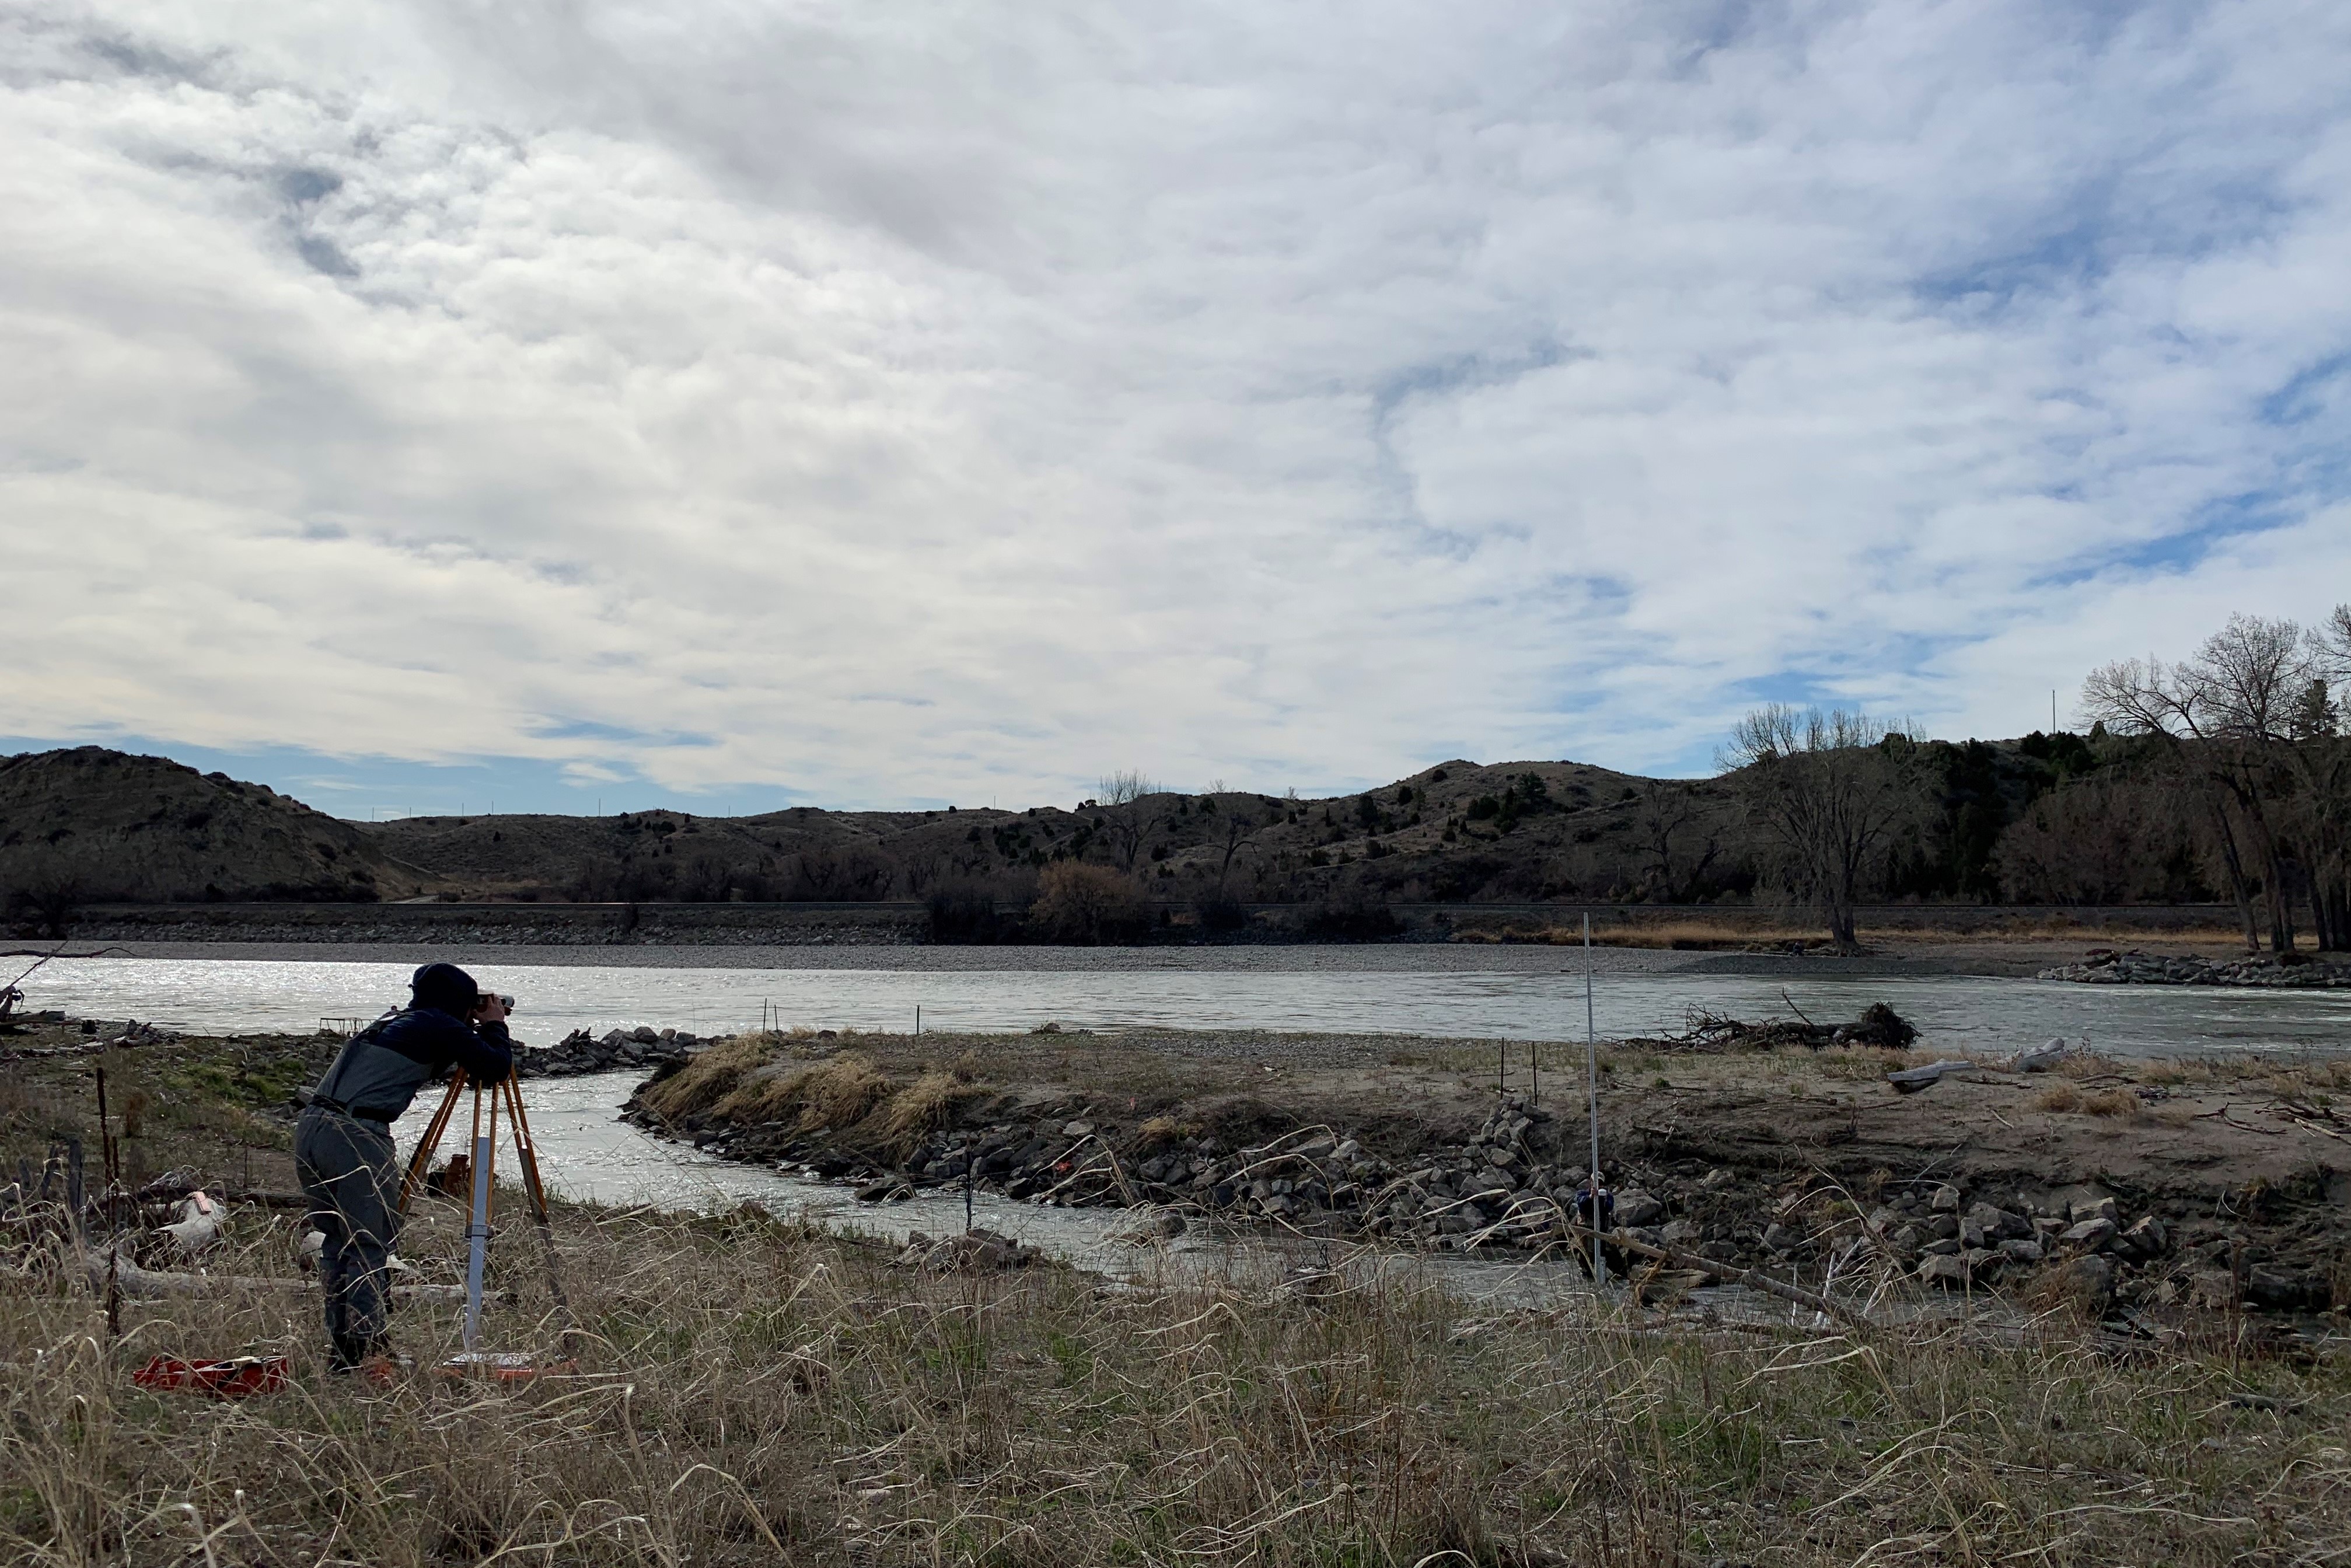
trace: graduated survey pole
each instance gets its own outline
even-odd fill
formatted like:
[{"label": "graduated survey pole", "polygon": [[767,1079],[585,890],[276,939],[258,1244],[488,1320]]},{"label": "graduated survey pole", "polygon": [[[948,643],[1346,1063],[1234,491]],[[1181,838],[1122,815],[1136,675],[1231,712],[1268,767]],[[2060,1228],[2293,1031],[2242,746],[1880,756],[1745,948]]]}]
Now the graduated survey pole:
[{"label": "graduated survey pole", "polygon": [[1600,1236],[1603,1228],[1600,1141],[1597,1088],[1596,1048],[1596,1022],[1593,995],[1593,960],[1590,916],[1587,911],[1583,920],[1587,1008],[1587,1067],[1591,1152],[1591,1162],[1588,1186],[1590,1194],[1590,1222],[1593,1233],[1593,1265],[1595,1288],[1605,1285],[1605,1272]]},{"label": "graduated survey pole", "polygon": [[477,1082],[473,1089],[472,1185],[465,1284],[465,1301],[462,1342],[466,1352],[478,1350],[488,1242],[491,1235],[492,1167],[496,1113],[496,1095],[493,1092],[487,1125],[484,1122],[482,1089]]}]

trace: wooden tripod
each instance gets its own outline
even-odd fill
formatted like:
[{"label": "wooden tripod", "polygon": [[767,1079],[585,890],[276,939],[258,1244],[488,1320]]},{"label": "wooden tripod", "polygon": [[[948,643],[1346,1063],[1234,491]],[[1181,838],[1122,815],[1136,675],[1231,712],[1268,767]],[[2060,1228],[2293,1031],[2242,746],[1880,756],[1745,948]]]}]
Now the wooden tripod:
[{"label": "wooden tripod", "polygon": [[493,1176],[497,1127],[502,1110],[509,1127],[534,1224],[541,1241],[552,1296],[568,1333],[571,1313],[559,1271],[545,1190],[517,1077],[510,1071],[505,1078],[486,1083],[461,1073],[452,1077],[447,1093],[429,1122],[410,1161],[401,1186],[398,1209],[405,1218],[462,1097],[470,1090],[472,1105],[471,1190],[464,1344],[468,1354],[477,1351],[494,1191]]}]

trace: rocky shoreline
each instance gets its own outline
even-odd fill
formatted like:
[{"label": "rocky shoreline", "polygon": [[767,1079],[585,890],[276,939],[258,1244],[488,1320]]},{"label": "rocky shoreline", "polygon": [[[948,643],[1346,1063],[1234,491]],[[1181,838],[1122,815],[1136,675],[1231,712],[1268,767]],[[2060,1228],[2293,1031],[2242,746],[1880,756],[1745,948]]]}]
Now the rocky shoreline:
[{"label": "rocky shoreline", "polygon": [[2132,950],[2093,949],[2082,962],[2043,969],[2037,978],[2085,984],[2241,987],[2283,988],[2322,988],[2351,987],[2351,963],[2330,962],[2304,955],[2256,956],[2229,960],[2210,960],[2192,955],[2168,955]]},{"label": "rocky shoreline", "polygon": [[641,1025],[628,1030],[614,1029],[599,1037],[580,1029],[550,1047],[524,1046],[517,1054],[516,1068],[517,1077],[566,1077],[613,1071],[643,1071],[682,1061],[704,1042],[690,1031]]},{"label": "rocky shoreline", "polygon": [[[647,1081],[623,1113],[638,1125],[716,1155],[855,1186],[859,1199],[883,1203],[963,1182],[1012,1201],[1144,1210],[1146,1229],[1176,1235],[1194,1220],[1233,1222],[1336,1239],[1372,1239],[1490,1256],[1573,1252],[1583,1175],[1583,1117],[1559,1118],[1517,1093],[1503,1096],[1468,1138],[1405,1152],[1370,1129],[1318,1124],[1244,1139],[1165,1116],[1106,1116],[1081,1100],[1015,1107],[1006,1096],[976,1096],[895,1150],[878,1148],[871,1123],[843,1131],[804,1131],[788,1117],[747,1124],[699,1113],[670,1122],[655,1107],[672,1066]],[[2258,1236],[2190,1201],[2113,1183],[1943,1179],[1930,1174],[1846,1185],[1822,1172],[1690,1157],[1664,1138],[1640,1136],[1603,1157],[1614,1209],[1603,1218],[1631,1241],[1694,1256],[1719,1275],[1752,1268],[1792,1284],[1874,1272],[1949,1291],[2000,1291],[2040,1305],[2068,1303],[2153,1330],[2154,1314],[2238,1310],[2309,1318],[2336,1306],[2325,1239]],[[1660,1297],[1701,1281],[1704,1273],[1656,1268],[1613,1248],[1612,1266]]]}]

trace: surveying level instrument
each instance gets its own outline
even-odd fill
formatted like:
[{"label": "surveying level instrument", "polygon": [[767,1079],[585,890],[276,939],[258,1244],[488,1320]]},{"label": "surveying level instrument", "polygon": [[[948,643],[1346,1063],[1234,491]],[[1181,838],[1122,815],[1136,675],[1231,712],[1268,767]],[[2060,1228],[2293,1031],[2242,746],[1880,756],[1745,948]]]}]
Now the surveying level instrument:
[{"label": "surveying level instrument", "polygon": [[502,1079],[486,1082],[462,1073],[453,1076],[446,1095],[428,1123],[409,1162],[399,1196],[399,1213],[405,1218],[463,1096],[470,1092],[472,1124],[469,1162],[471,1185],[462,1354],[443,1364],[443,1372],[453,1375],[483,1375],[503,1381],[521,1380],[549,1371],[570,1370],[574,1363],[543,1366],[527,1354],[482,1352],[479,1340],[493,1205],[495,1155],[501,1115],[509,1127],[527,1199],[542,1246],[551,1293],[566,1336],[570,1333],[570,1312],[559,1270],[546,1194],[517,1080],[511,1071]]}]

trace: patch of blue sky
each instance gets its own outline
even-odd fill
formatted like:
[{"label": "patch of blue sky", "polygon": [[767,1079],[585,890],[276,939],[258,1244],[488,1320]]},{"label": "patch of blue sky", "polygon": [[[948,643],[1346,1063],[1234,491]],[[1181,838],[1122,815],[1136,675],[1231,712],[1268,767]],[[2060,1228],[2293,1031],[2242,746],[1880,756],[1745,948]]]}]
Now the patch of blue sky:
[{"label": "patch of blue sky", "polygon": [[528,727],[528,733],[541,739],[586,739],[637,746],[663,744],[678,745],[709,745],[709,738],[653,732],[635,727],[586,720],[543,720]]},{"label": "patch of blue sky", "polygon": [[2126,575],[2187,574],[2197,569],[2218,549],[2233,539],[2300,522],[2307,511],[2308,496],[2299,490],[2291,494],[2275,489],[2259,489],[2212,498],[2197,508],[2183,527],[2096,550],[2030,579],[2027,586],[2032,589],[2064,588],[2118,573]]},{"label": "patch of blue sky", "polygon": [[2004,253],[1984,257],[1958,267],[1928,273],[1912,281],[1911,293],[1929,306],[1960,313],[1995,313],[2016,304],[2022,297],[2038,300],[2093,282],[2106,271],[2112,248],[2106,225],[2086,214],[2074,222]]},{"label": "patch of blue sky", "polygon": [[2341,418],[2343,395],[2346,388],[2346,372],[2351,372],[2351,351],[2334,354],[2299,371],[2259,403],[2259,416],[2264,423],[2281,427],[2297,427],[2326,414]]},{"label": "patch of blue sky", "polygon": [[[1723,691],[1743,707],[1782,705],[1793,707],[1853,708],[1856,706],[1852,694],[1853,676],[1850,672],[1792,667],[1727,684]],[[1871,669],[1878,671],[1916,667],[1874,657],[1865,661]]]}]

